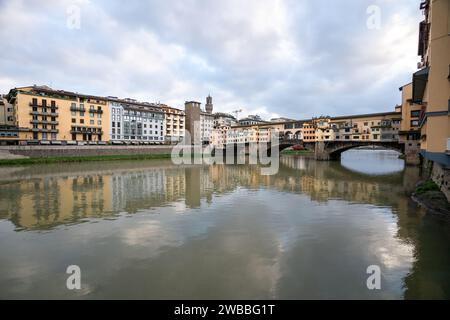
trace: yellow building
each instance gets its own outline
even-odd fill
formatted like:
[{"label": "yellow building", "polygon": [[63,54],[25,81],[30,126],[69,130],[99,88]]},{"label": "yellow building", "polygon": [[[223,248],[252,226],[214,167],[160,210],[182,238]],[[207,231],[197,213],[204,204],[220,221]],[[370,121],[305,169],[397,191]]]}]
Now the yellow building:
[{"label": "yellow building", "polygon": [[315,142],[316,140],[316,131],[313,122],[305,122],[303,125],[302,131],[303,141],[306,142]]},{"label": "yellow building", "polygon": [[401,124],[399,135],[400,142],[405,143],[408,141],[416,141],[420,140],[420,118],[422,110],[422,105],[414,103],[412,99],[412,91],[413,87],[411,82],[408,84],[403,86],[399,89],[402,93],[402,102],[400,106],[396,106],[402,115],[402,119]]},{"label": "yellow building", "polygon": [[245,125],[230,127],[226,132],[226,143],[229,144],[254,143],[266,143],[271,142],[272,133],[276,133],[280,136],[284,131],[284,123],[263,123],[265,124],[253,125]]},{"label": "yellow building", "polygon": [[425,0],[421,4],[425,19],[420,23],[419,46],[419,53],[421,57],[420,70],[413,75],[412,92],[412,101],[423,106],[420,120],[421,136],[421,153],[424,158],[445,167],[450,166],[450,156],[448,155],[450,147],[450,120],[449,116],[450,102],[450,0]]},{"label": "yellow building", "polygon": [[158,105],[163,111],[165,115],[164,123],[165,131],[165,142],[171,144],[177,143],[183,140],[185,135],[184,136],[185,128],[185,115],[184,111],[165,105]]},{"label": "yellow building", "polygon": [[45,86],[32,86],[12,89],[5,98],[12,105],[15,121],[14,125],[18,131],[18,142],[22,144],[59,144],[63,143],[72,144],[80,143],[103,144],[109,141],[110,117],[106,98],[79,94],[61,90],[55,90]]}]

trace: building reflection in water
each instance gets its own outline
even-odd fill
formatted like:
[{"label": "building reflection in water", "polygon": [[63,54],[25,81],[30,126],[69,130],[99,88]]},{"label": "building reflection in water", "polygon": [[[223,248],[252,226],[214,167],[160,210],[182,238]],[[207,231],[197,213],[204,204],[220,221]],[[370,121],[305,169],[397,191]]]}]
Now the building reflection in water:
[{"label": "building reflection in water", "polygon": [[[142,212],[146,214],[156,213],[163,207],[179,207],[182,214],[189,209],[203,208],[222,197],[231,196],[241,189],[252,191],[268,189],[282,193],[304,197],[320,205],[334,206],[340,204],[336,200],[351,204],[372,205],[377,208],[387,208],[395,215],[396,225],[394,237],[411,249],[414,260],[412,269],[404,280],[405,297],[410,298],[420,297],[422,292],[424,297],[429,297],[431,292],[435,292],[435,298],[450,297],[449,273],[436,272],[436,256],[440,256],[440,271],[443,264],[450,267],[450,242],[448,228],[436,228],[437,222],[414,204],[407,195],[415,186],[421,172],[412,166],[388,175],[369,175],[353,171],[335,162],[320,162],[298,157],[281,157],[279,174],[272,176],[260,176],[260,167],[251,165],[174,166],[169,161],[71,164],[58,166],[41,166],[21,168],[0,168],[0,219],[7,220],[13,223],[17,231],[48,230],[59,226],[80,223],[93,218],[115,218],[119,215]],[[396,264],[394,257],[384,248],[375,248],[384,259],[386,264]],[[284,234],[286,243],[291,242],[289,234]],[[232,239],[228,239],[227,245],[232,245]],[[245,203],[241,206],[246,210]]]},{"label": "building reflection in water", "polygon": [[203,199],[212,201],[212,195],[232,192],[240,187],[256,191],[262,187],[288,192],[308,195],[313,200],[319,202],[327,202],[333,199],[340,199],[352,202],[391,206],[395,209],[406,206],[405,189],[415,185],[419,172],[417,168],[409,167],[404,171],[386,176],[370,176],[351,171],[336,163],[310,161],[304,158],[290,157],[282,157],[279,174],[272,176],[261,176],[259,166],[238,165],[191,166],[187,167],[173,166],[168,162],[159,162],[156,166],[145,163],[110,164],[88,170],[89,164],[66,165],[59,170],[52,170],[46,167],[32,167],[10,173],[6,172],[9,168],[3,168],[3,172],[0,176],[1,187],[0,202],[0,217],[11,221],[20,229],[44,229],[67,223],[73,223],[88,218],[110,217],[123,213],[135,213],[139,211],[168,205],[184,200],[188,208],[199,208]]}]

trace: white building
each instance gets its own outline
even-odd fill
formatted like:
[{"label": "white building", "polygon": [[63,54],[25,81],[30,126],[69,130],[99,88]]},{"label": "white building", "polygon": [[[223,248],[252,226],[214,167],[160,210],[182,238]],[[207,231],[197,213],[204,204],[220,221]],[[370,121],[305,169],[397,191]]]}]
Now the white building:
[{"label": "white building", "polygon": [[148,103],[142,103],[129,99],[120,99],[113,97],[108,97],[108,102],[110,110],[110,139],[112,143],[121,144],[119,143],[136,144],[161,144],[165,141],[164,118],[164,114],[161,108],[156,105]]},{"label": "white building", "polygon": [[226,113],[215,113],[214,116],[214,128],[218,128],[224,126],[234,126],[238,125],[238,122],[236,118],[230,114]]},{"label": "white building", "polygon": [[201,139],[203,144],[208,144],[211,142],[211,138],[212,132],[214,128],[214,117],[213,115],[206,112],[201,112],[200,115],[200,129]]},{"label": "white building", "polygon": [[229,126],[220,126],[215,128],[214,128],[211,135],[211,143],[214,147],[218,149],[224,149],[227,143],[227,133],[230,128]]}]

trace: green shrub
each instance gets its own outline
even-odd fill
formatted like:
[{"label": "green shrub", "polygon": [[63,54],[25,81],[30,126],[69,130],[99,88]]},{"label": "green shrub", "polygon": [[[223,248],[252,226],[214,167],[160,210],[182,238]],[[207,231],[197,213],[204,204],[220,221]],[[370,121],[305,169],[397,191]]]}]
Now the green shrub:
[{"label": "green shrub", "polygon": [[416,190],[416,193],[419,194],[423,194],[427,192],[434,191],[440,191],[440,189],[437,184],[433,181],[431,180],[427,180],[419,185]]}]

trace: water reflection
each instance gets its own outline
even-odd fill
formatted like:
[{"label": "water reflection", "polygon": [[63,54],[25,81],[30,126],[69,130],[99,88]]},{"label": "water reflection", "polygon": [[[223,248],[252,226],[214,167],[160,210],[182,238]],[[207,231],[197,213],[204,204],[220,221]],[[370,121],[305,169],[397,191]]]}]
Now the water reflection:
[{"label": "water reflection", "polygon": [[404,160],[399,159],[400,153],[390,150],[380,150],[376,149],[372,150],[362,149],[352,149],[343,153],[342,156],[341,162],[344,167],[356,172],[374,175],[385,175],[402,171],[404,167]]},{"label": "water reflection", "polygon": [[[282,157],[278,175],[261,177],[258,166],[174,166],[168,161],[92,163],[0,169],[0,251],[3,257],[0,267],[0,297],[127,298],[288,298],[382,298],[449,297],[449,226],[428,217],[407,197],[407,190],[414,186],[419,174],[418,168],[409,167],[385,176],[364,174],[338,163],[320,162],[298,157]],[[75,294],[63,289],[67,264],[79,264],[84,271],[84,290]],[[383,271],[383,290],[378,292],[368,291],[365,285],[367,265],[379,264]]]}]

